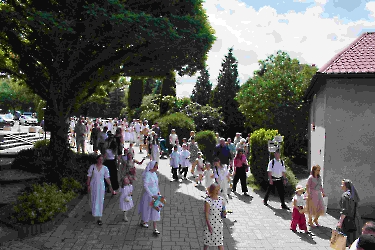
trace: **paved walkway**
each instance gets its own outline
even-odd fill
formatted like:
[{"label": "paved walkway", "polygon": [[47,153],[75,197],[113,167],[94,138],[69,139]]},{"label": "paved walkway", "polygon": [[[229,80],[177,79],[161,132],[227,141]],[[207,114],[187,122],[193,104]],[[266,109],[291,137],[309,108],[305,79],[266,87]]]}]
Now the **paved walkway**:
[{"label": "paved walkway", "polygon": [[[158,224],[158,228],[161,234],[160,236],[154,236],[152,226],[147,229],[139,227],[140,219],[137,210],[142,191],[141,173],[148,161],[137,167],[138,180],[134,185],[133,199],[136,206],[128,214],[129,222],[123,222],[118,200],[119,195],[113,196],[106,194],[102,227],[97,225],[89,210],[87,195],[82,199],[76,207],[62,223],[50,232],[26,239],[6,242],[0,249],[20,250],[47,249],[122,249],[126,250],[139,249],[165,250],[172,249],[203,249],[204,228],[205,224],[203,210],[205,193],[202,188],[196,188],[191,178],[181,183],[170,182],[170,176],[169,159],[161,159],[159,165],[159,182],[161,193],[167,198],[167,204],[160,214],[162,219]],[[253,196],[252,198],[233,193],[227,208],[234,211],[224,221],[224,249],[330,249],[329,240],[331,233],[331,228],[335,227],[337,220],[329,215],[324,216],[320,220],[322,227],[311,229],[315,236],[311,236],[301,233],[294,233],[289,230],[291,213],[285,210],[280,209],[280,204],[278,198],[271,198],[269,207],[264,206],[262,202],[263,193],[259,194],[250,190],[249,194]],[[139,160],[145,155],[136,153],[135,158]],[[138,147],[134,150],[138,153]],[[240,191],[240,184],[237,189]]]}]

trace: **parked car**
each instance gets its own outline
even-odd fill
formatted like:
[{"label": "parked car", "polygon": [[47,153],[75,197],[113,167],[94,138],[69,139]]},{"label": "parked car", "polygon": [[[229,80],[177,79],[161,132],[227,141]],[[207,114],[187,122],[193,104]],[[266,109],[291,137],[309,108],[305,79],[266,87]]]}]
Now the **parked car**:
[{"label": "parked car", "polygon": [[5,120],[0,116],[0,128],[4,128],[4,127],[6,124]]},{"label": "parked car", "polygon": [[31,116],[21,115],[20,119],[19,120],[20,124],[23,125],[21,124],[26,125],[34,125],[34,126],[38,125],[38,122],[36,118],[32,118]]},{"label": "parked car", "polygon": [[1,115],[1,118],[5,121],[7,126],[13,126],[14,124],[13,116],[10,114],[4,114],[6,115]]},{"label": "parked car", "polygon": [[24,112],[23,115],[26,116],[32,117],[33,115],[33,113],[31,112]]}]

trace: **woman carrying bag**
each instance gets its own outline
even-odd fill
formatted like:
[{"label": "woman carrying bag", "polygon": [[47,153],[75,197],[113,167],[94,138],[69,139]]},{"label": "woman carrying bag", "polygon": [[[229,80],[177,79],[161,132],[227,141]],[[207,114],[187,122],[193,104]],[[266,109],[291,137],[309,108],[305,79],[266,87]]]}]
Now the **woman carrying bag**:
[{"label": "woman carrying bag", "polygon": [[341,185],[341,187],[344,192],[342,195],[340,203],[341,215],[337,225],[338,229],[347,236],[347,241],[345,245],[350,246],[353,242],[359,235],[361,231],[362,224],[360,216],[358,212],[358,203],[360,199],[354,186],[352,182],[347,179],[343,179]]}]

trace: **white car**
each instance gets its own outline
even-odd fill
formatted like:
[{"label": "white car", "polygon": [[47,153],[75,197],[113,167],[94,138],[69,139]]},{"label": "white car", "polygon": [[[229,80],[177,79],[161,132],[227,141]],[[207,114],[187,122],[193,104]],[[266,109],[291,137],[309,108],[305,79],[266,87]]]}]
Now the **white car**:
[{"label": "white car", "polygon": [[0,115],[2,117],[5,122],[7,126],[13,126],[14,124],[13,116],[10,114],[3,114],[5,115]]},{"label": "white car", "polygon": [[38,122],[36,118],[33,118],[29,116],[21,115],[19,119],[20,124],[23,125],[21,124],[26,125],[34,125],[34,126],[38,125]]}]

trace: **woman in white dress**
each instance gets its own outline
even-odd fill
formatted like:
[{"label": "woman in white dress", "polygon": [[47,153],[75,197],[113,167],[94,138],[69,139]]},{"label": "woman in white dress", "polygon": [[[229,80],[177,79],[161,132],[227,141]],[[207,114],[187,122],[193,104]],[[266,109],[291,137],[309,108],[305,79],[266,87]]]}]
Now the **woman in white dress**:
[{"label": "woman in white dress", "polygon": [[220,191],[220,186],[215,183],[209,187],[208,191],[209,195],[205,201],[205,205],[204,209],[205,213],[206,227],[204,230],[205,239],[204,237],[204,249],[207,250],[211,246],[217,246],[219,250],[224,250],[223,241],[223,227],[222,212],[225,218],[226,213],[225,206],[226,204],[224,199],[218,195]]},{"label": "woman in white dress", "polygon": [[158,181],[158,177],[156,173],[158,169],[158,163],[155,161],[150,161],[146,167],[146,168],[142,174],[143,182],[144,192],[140,201],[138,211],[141,216],[141,226],[148,229],[148,222],[153,220],[154,234],[161,234],[157,229],[157,221],[160,221],[160,211],[158,211],[152,207],[151,207],[150,203],[154,200],[158,199],[160,193]]},{"label": "woman in white dress", "polygon": [[92,215],[98,218],[97,223],[98,225],[102,225],[102,221],[101,219],[103,212],[104,197],[105,193],[105,189],[104,178],[109,186],[111,192],[113,192],[110,179],[109,172],[108,168],[103,165],[103,156],[98,154],[97,159],[97,163],[90,166],[88,172],[88,177],[87,182],[88,192],[90,196],[91,200],[91,205]]}]

